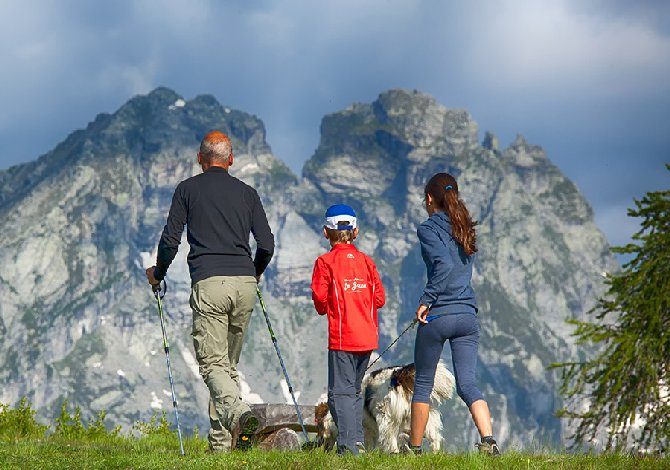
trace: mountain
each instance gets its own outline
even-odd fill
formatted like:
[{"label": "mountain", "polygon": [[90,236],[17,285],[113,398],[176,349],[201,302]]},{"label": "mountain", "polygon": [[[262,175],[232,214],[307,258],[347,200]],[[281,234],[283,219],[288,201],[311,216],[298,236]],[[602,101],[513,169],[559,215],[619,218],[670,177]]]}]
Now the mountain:
[{"label": "mountain", "polygon": [[[318,401],[326,387],[326,322],[312,310],[309,287],[313,262],[328,246],[320,233],[325,207],[336,202],[349,203],[358,211],[361,233],[358,245],[375,259],[387,291],[387,304],[380,313],[381,347],[388,345],[410,321],[426,277],[415,231],[426,216],[422,205],[423,185],[434,172],[448,171],[457,177],[463,197],[478,223],[479,248],[474,277],[482,327],[478,369],[482,389],[491,406],[497,436],[504,445],[560,445],[565,431],[553,412],[560,406],[555,374],[546,370],[548,363],[580,356],[564,319],[581,318],[603,291],[602,273],[616,268],[604,237],[594,224],[592,210],[574,185],[549,160],[543,150],[520,137],[502,151],[492,133],[479,143],[477,125],[466,111],[445,108],[429,96],[415,91],[389,90],[371,104],[357,104],[322,119],[320,144],[299,177],[271,152],[260,118],[224,106],[207,94],[187,101],[170,89],[158,88],[147,95],[134,97],[113,114],[101,114],[36,161],[0,171],[0,335],[0,402],[12,403],[27,395],[43,416],[52,417],[65,397],[81,407],[85,417],[105,408],[111,421],[126,425],[171,406],[155,302],[144,278],[144,268],[152,263],[174,189],[180,181],[200,171],[195,159],[200,139],[212,128],[230,134],[236,158],[231,173],[258,188],[278,243],[275,256],[262,283],[275,332],[300,402],[308,404]],[[207,391],[197,372],[190,336],[189,281],[186,237],[168,274],[169,290],[165,300],[177,393],[186,426],[206,428]],[[244,397],[251,401],[285,402],[288,393],[261,313],[254,312],[240,365]],[[471,447],[475,434],[465,406],[457,398],[444,407],[445,439],[448,448]],[[413,333],[407,334],[383,360],[387,365],[412,361]]]}]

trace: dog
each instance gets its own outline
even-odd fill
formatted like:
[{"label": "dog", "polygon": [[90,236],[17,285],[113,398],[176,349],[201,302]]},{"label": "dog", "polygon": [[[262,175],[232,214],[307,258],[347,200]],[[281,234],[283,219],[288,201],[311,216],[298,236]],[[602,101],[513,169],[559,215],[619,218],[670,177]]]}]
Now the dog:
[{"label": "dog", "polygon": [[[415,367],[413,363],[402,366],[396,366],[379,369],[364,376],[361,393],[364,397],[363,426],[366,450],[377,449],[387,453],[398,453],[409,445],[410,420],[415,371]],[[431,395],[431,408],[425,434],[433,451],[440,451],[442,444],[442,433],[443,427],[440,413],[437,408],[442,402],[452,397],[455,387],[455,380],[453,375],[445,366],[441,360],[437,366],[434,386]],[[337,428],[329,411],[327,403],[321,403],[316,406],[315,416],[317,427],[317,443],[330,451],[336,444]]]}]

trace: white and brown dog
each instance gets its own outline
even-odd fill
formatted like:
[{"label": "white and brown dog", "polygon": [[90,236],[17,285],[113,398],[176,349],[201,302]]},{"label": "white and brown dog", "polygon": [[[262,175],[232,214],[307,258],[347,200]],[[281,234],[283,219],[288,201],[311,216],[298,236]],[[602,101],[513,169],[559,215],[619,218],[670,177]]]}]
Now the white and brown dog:
[{"label": "white and brown dog", "polygon": [[[366,449],[371,450],[377,448],[386,453],[398,453],[404,445],[409,445],[411,398],[412,400],[415,372],[414,363],[406,365],[383,368],[365,375],[362,384],[362,393],[364,397],[363,425]],[[425,434],[433,451],[439,451],[442,445],[442,422],[438,407],[443,401],[452,398],[455,386],[455,380],[453,375],[440,360],[437,367],[434,385],[431,395],[431,407]],[[317,441],[329,450],[334,447],[337,435],[337,428],[325,402],[316,407]]]}]

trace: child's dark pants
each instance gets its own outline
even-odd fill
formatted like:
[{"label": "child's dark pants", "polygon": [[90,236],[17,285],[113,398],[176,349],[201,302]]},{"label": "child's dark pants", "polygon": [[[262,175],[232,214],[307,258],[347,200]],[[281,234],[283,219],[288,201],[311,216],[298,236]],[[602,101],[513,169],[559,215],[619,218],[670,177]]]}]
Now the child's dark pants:
[{"label": "child's dark pants", "polygon": [[328,350],[328,405],[332,416],[338,429],[337,444],[338,453],[349,451],[356,455],[358,450],[355,442],[363,442],[363,430],[362,426],[363,408],[363,398],[361,392],[361,385],[369,360],[371,352],[355,352]]}]

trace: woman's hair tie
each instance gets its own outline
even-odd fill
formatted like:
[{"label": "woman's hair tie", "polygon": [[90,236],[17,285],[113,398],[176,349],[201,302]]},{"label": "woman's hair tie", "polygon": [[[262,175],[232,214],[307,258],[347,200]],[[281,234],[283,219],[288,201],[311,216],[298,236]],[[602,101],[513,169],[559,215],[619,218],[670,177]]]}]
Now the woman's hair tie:
[{"label": "woman's hair tie", "polygon": [[451,185],[447,185],[446,187],[445,185],[445,190],[449,190],[453,189],[453,186]]}]

